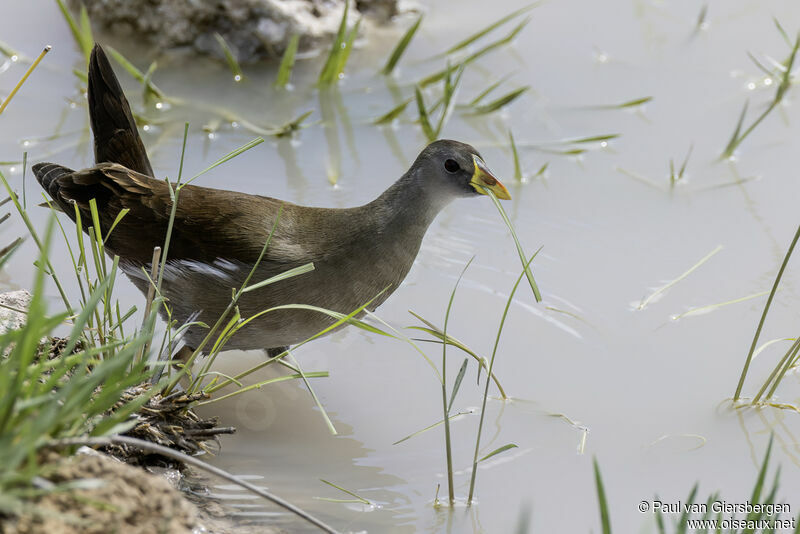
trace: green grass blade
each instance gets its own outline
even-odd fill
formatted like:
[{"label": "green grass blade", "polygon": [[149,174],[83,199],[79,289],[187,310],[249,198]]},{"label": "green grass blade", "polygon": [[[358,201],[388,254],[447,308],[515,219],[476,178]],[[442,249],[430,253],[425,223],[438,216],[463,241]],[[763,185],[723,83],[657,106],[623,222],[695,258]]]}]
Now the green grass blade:
[{"label": "green grass blade", "polygon": [[690,509],[695,500],[699,485],[696,482],[686,499],[684,508],[680,518],[678,519],[678,523],[676,531],[676,534],[686,534],[688,526],[688,520],[690,517]]},{"label": "green grass blade", "polygon": [[522,173],[520,160],[519,155],[513,134],[511,130],[509,130],[509,139],[513,157],[514,165],[514,177],[516,181],[521,182],[522,180]]},{"label": "green grass blade", "polygon": [[516,444],[510,443],[497,448],[484,456],[478,460],[479,463],[489,459],[494,456],[511,449],[519,447]]},{"label": "green grass blade", "polygon": [[169,100],[163,92],[149,80],[145,74],[131,63],[131,62],[115,49],[107,45],[105,48],[116,62],[136,80],[146,88],[146,90],[159,99],[165,100]]},{"label": "green grass blade", "polygon": [[[504,222],[509,229],[513,239],[522,264],[525,269],[525,275],[533,292],[536,302],[541,302],[542,297],[531,270],[526,259],[526,255],[518,238],[513,225],[500,202],[492,191],[486,188],[482,188],[485,192],[492,200],[499,212]],[[533,255],[535,257],[538,252]]]},{"label": "green grass blade", "polygon": [[676,278],[670,281],[666,284],[658,288],[649,295],[641,300],[637,308],[639,310],[643,310],[648,304],[661,295],[662,295],[676,284],[687,277],[722,250],[722,245],[719,245],[715,248],[687,270]]},{"label": "green grass blade", "polygon": [[503,83],[509,79],[511,76],[510,74],[505,76],[499,80],[495,82],[482,91],[471,101],[466,105],[469,107],[475,107],[487,96]]},{"label": "green grass blade", "polygon": [[340,56],[344,47],[345,47],[347,19],[349,8],[349,2],[345,2],[342,18],[336,35],[329,51],[328,56],[319,76],[318,81],[318,85],[330,85],[338,80],[337,70],[340,62]]},{"label": "green grass blade", "polygon": [[[524,263],[523,270],[517,278],[513,287],[507,299],[499,325],[488,368],[488,374],[492,374],[495,360],[506,318],[515,294],[523,277],[524,274],[528,272],[530,265],[538,254],[538,250],[531,258]],[[474,452],[467,504],[471,505],[473,498],[476,483],[478,458],[484,421],[486,412],[486,407],[488,396],[489,381],[487,379],[484,386],[480,416]]]},{"label": "green grass blade", "polygon": [[652,101],[654,97],[650,96],[635,99],[618,104],[608,106],[609,108],[618,109],[623,109],[641,106]]},{"label": "green grass blade", "polygon": [[363,19],[359,18],[353,28],[348,31],[343,47],[339,55],[336,71],[336,78],[337,80],[342,78],[348,60],[353,49],[354,43],[359,31],[362,20]]},{"label": "green grass blade", "polygon": [[222,35],[215,31],[214,36],[222,51],[227,64],[233,75],[234,81],[239,82],[243,80],[244,76],[238,61],[230,47]]},{"label": "green grass blade", "polygon": [[423,15],[420,15],[411,27],[407,30],[394,49],[381,72],[385,75],[391,74],[417,31],[423,19]]},{"label": "green grass blade", "polygon": [[455,398],[464,377],[467,367],[468,362],[468,358],[465,358],[455,379],[452,391],[450,396],[449,403],[447,409],[447,414],[449,415]]},{"label": "green grass blade", "polygon": [[408,105],[415,98],[408,98],[400,104],[385,114],[379,117],[372,122],[375,125],[387,124],[392,122],[404,112]]},{"label": "green grass blade", "polygon": [[[393,445],[397,445],[439,426],[444,423],[444,418],[420,430],[408,435],[391,444]],[[458,417],[469,414],[474,413],[471,411],[462,411],[452,415],[448,415],[448,420],[452,421]]]},{"label": "green grass blade", "polygon": [[338,435],[338,432],[319,398],[308,380],[308,375],[302,371],[298,362],[290,351],[287,357],[291,358],[293,364],[298,370],[305,385],[321,414],[329,430],[332,435]]},{"label": "green grass blade", "polygon": [[596,487],[600,512],[602,533],[605,534],[611,534],[612,532],[610,522],[610,515],[604,487],[598,463],[596,458],[594,458],[593,463]]},{"label": "green grass blade", "polygon": [[355,498],[360,502],[366,505],[371,505],[372,503],[368,500],[353,492],[335,484],[324,479],[320,479],[320,481],[330,486],[351,496]]},{"label": "green grass blade", "polygon": [[91,54],[91,44],[87,45],[84,29],[74,18],[62,0],[56,0],[60,10],[72,33],[73,38],[83,54],[84,54],[87,65]]},{"label": "green grass blade", "polygon": [[242,293],[246,293],[277,282],[303,274],[310,272],[314,270],[314,263],[307,263],[307,264],[291,269],[252,285],[246,287],[242,289]]},{"label": "green grass blade", "polygon": [[431,124],[421,91],[419,87],[415,87],[415,97],[419,116],[419,120],[424,134],[429,142],[436,140],[436,136]]},{"label": "green grass blade", "polygon": [[245,152],[264,142],[263,137],[257,137],[244,145],[230,152],[216,161],[210,166],[196,174],[179,187],[187,185],[197,178],[219,166],[227,162]]},{"label": "green grass blade", "polygon": [[454,65],[454,66],[443,69],[422,79],[418,84],[421,88],[444,79],[452,68],[466,66],[487,54],[495,50],[512,42],[525,26],[530,22],[530,18],[526,18],[520,23],[508,34],[502,38],[485,46]]},{"label": "green grass blade", "polygon": [[453,46],[440,55],[441,56],[451,54],[465,48],[489,33],[513,19],[539,6],[543,2],[535,2],[519,9],[503,17],[481,30],[471,35]]},{"label": "green grass blade", "polygon": [[299,44],[300,34],[293,34],[283,54],[275,83],[275,87],[285,87],[289,84]]},{"label": "green grass blade", "polygon": [[530,86],[524,86],[498,98],[495,100],[484,105],[479,105],[474,107],[472,114],[477,115],[487,114],[495,112],[508,105],[530,89]]}]

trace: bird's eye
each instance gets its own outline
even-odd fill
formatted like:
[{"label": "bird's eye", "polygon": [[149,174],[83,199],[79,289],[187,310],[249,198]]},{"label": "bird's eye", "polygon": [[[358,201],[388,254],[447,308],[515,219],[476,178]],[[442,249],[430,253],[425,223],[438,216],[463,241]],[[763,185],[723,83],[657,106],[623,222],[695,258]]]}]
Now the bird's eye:
[{"label": "bird's eye", "polygon": [[451,159],[447,159],[444,164],[445,169],[450,173],[454,173],[459,171],[460,170],[460,166],[459,165],[455,160]]}]

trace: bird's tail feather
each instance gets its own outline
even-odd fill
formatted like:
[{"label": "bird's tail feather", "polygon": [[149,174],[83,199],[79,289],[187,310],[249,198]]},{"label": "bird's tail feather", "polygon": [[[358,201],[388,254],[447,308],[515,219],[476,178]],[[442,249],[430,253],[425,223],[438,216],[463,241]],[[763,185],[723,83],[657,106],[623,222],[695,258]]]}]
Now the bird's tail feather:
[{"label": "bird's tail feather", "polygon": [[95,148],[95,158],[97,163],[108,162],[117,163],[147,176],[153,176],[153,172],[129,105],[115,74],[105,53],[100,45],[95,45],[91,54],[88,72],[88,103],[91,126],[94,134]]}]

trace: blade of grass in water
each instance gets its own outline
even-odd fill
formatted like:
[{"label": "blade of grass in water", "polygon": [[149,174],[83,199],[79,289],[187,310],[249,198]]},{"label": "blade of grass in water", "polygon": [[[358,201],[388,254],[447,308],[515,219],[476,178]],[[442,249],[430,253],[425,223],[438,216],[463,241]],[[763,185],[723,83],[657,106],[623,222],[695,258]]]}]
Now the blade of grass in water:
[{"label": "blade of grass in water", "polygon": [[69,27],[73,37],[84,55],[87,65],[89,60],[94,42],[89,22],[88,15],[85,6],[81,3],[80,19],[80,23],[74,18],[62,0],[56,0],[61,12]]},{"label": "blade of grass in water", "polygon": [[423,96],[418,85],[415,89],[415,98],[419,115],[420,124],[425,135],[429,142],[436,140],[436,135],[431,124]]},{"label": "blade of grass in water", "polygon": [[492,451],[484,456],[478,460],[478,463],[482,462],[491,458],[501,453],[514,448],[518,448],[518,445],[513,443],[509,443],[498,448]]},{"label": "blade of grass in water", "polygon": [[519,155],[512,131],[509,129],[509,137],[510,145],[512,152],[514,164],[514,177],[516,181],[521,182],[522,180],[522,173]]},{"label": "blade of grass in water", "polygon": [[344,72],[348,60],[353,49],[354,43],[359,31],[362,19],[358,18],[353,28],[348,31],[344,44],[338,59],[336,74],[336,79],[340,79]]},{"label": "blade of grass in water", "polygon": [[536,2],[519,9],[501,18],[480,31],[475,33],[451,47],[437,57],[448,55],[463,49],[504,24],[517,17],[539,6],[543,2]]},{"label": "blade of grass in water", "polygon": [[234,81],[239,82],[243,80],[243,73],[236,57],[228,44],[224,38],[220,33],[216,32],[215,31],[214,36],[222,51],[226,61],[233,75]]},{"label": "blade of grass in water", "polygon": [[[529,262],[526,260],[526,256],[513,225],[496,195],[489,189],[479,186],[492,200],[506,225],[509,228],[522,264],[525,270],[524,273],[533,292],[536,302],[541,302],[542,298],[538,287],[535,281],[532,271],[529,266]],[[537,255],[539,251],[537,250],[533,257]]]},{"label": "blade of grass in water", "polygon": [[[425,324],[429,328],[414,326],[407,327],[413,329],[425,332],[436,338],[442,343],[446,338],[448,344],[461,350],[476,360],[479,366],[478,378],[479,377],[481,368],[488,368],[485,358],[482,358],[463,343],[449,334],[445,337],[444,333],[437,327],[433,324],[414,312],[409,310],[412,315]],[[506,393],[495,374],[492,372],[491,377],[494,382],[501,396],[504,400],[508,398]]]},{"label": "blade of grass in water", "polygon": [[[485,46],[454,65],[454,67],[461,67],[466,66],[476,60],[494,50],[510,43],[522,30],[531,21],[528,17],[519,24],[507,35],[499,40]],[[421,80],[417,85],[424,87],[436,82],[442,80],[453,67],[449,67],[441,70]]]},{"label": "blade of grass in water", "polygon": [[473,108],[472,114],[479,115],[492,113],[510,104],[520,96],[530,89],[530,86],[524,86],[498,98],[495,100],[484,105],[478,105]]},{"label": "blade of grass in water", "polygon": [[657,297],[663,294],[680,281],[684,279],[718,253],[722,250],[723,246],[719,245],[710,252],[686,271],[666,284],[658,288],[647,297],[642,299],[640,303],[637,307],[638,310],[642,310]]},{"label": "blade of grass in water", "polygon": [[2,113],[27,79],[39,64],[44,57],[52,48],[50,45],[47,45],[29,67],[5,99],[0,104],[0,115]]},{"label": "blade of grass in water", "polygon": [[471,101],[466,105],[469,107],[476,107],[482,100],[503,83],[511,77],[510,73],[499,80],[498,80],[482,91]]},{"label": "blade of grass in water", "polygon": [[[454,479],[452,455],[452,451],[449,414],[449,404],[447,399],[446,382],[447,375],[446,368],[446,354],[448,343],[442,343],[442,363],[441,370],[442,382],[441,387],[444,422],[446,455],[448,488],[449,502],[452,507],[455,503],[454,490]],[[446,340],[447,334],[447,328],[450,314],[457,289],[466,271],[474,259],[473,256],[467,263],[458,278],[451,293],[446,312],[444,321],[443,334]]]},{"label": "blade of grass in water", "polygon": [[604,487],[598,463],[596,458],[593,458],[593,464],[594,474],[600,512],[602,533],[605,534],[611,534],[610,515]]},{"label": "blade of grass in water", "polygon": [[263,137],[257,137],[244,145],[230,152],[205,169],[196,174],[182,185],[187,185],[199,177],[208,172],[256,146],[264,142]]},{"label": "blade of grass in water", "polygon": [[[406,441],[421,434],[433,429],[443,424],[444,422],[444,418],[420,430],[408,435],[391,444],[393,445],[397,445]],[[448,419],[452,421],[457,418],[464,415],[469,415],[475,412],[471,411],[464,411],[456,413],[448,416]]]},{"label": "blade of grass in water", "polygon": [[347,46],[347,19],[349,11],[349,2],[345,2],[341,21],[336,35],[332,44],[327,58],[318,78],[318,84],[322,86],[334,83],[339,79],[339,68],[341,64],[341,58]]},{"label": "blade of grass in water", "polygon": [[373,125],[378,125],[390,123],[398,117],[404,112],[408,105],[415,98],[408,98],[400,104],[385,114],[378,118],[373,121]]},{"label": "blade of grass in water", "polygon": [[289,84],[299,44],[300,34],[293,34],[283,54],[275,83],[275,87],[285,87]]},{"label": "blade of grass in water", "polygon": [[110,46],[106,46],[105,48],[116,62],[144,87],[146,91],[158,99],[163,100],[168,100],[174,102],[178,101],[175,99],[168,98],[151,80],[120,53]]},{"label": "blade of grass in water", "polygon": [[710,312],[721,307],[742,302],[770,294],[769,291],[763,291],[758,293],[719,303],[693,308],[690,309],[682,313],[671,316],[671,320],[678,320],[684,317],[706,313]]},{"label": "blade of grass in water", "polygon": [[[493,368],[504,326],[506,318],[515,294],[523,277],[529,270],[530,265],[538,254],[538,250],[531,258],[523,263],[523,270],[518,276],[506,302],[498,329],[488,367],[488,374],[493,373]],[[468,506],[472,504],[476,482],[478,458],[484,421],[486,412],[486,407],[488,396],[489,381],[487,379],[485,382],[480,415],[474,452],[467,504]]]},{"label": "blade of grass in water", "polygon": [[617,104],[613,104],[593,106],[587,107],[590,109],[602,109],[606,110],[619,109],[627,109],[641,106],[652,101],[654,97],[648,96],[627,101]]},{"label": "blade of grass in water", "polygon": [[423,15],[420,15],[411,27],[407,30],[394,49],[381,72],[385,75],[391,74],[413,38],[423,19]]},{"label": "blade of grass in water", "polygon": [[[344,488],[335,484],[324,479],[320,479],[320,481],[355,498],[360,502],[366,505],[371,505],[372,503],[368,500],[351,491]],[[326,498],[321,500],[327,500]]]},{"label": "blade of grass in water", "polygon": [[468,358],[465,358],[455,379],[452,391],[450,396],[449,403],[447,409],[447,413],[449,414],[452,408],[453,403],[461,384],[465,374],[467,367],[468,362]]}]

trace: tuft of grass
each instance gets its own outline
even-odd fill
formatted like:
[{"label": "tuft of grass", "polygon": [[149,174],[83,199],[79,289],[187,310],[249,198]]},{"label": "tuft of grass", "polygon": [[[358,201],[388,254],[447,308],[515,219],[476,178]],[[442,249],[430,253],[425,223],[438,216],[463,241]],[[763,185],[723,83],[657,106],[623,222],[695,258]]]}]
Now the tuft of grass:
[{"label": "tuft of grass", "polygon": [[792,72],[800,42],[800,31],[793,42],[787,38],[788,36],[776,18],[775,21],[776,25],[784,38],[792,48],[789,57],[783,64],[781,80],[777,87],[776,92],[772,100],[763,112],[743,131],[742,130],[748,107],[748,102],[746,100],[740,115],[735,129],[720,158],[730,158],[738,147],[767,116],[781,103],[786,92],[791,87],[791,80]]},{"label": "tuft of grass", "polygon": [[288,86],[290,81],[292,71],[294,66],[300,38],[299,34],[293,34],[282,56],[281,62],[278,70],[278,74],[274,86],[283,88]]},{"label": "tuft of grass", "polygon": [[683,178],[690,158],[693,150],[693,143],[689,148],[685,157],[680,167],[676,173],[675,168],[674,162],[671,158],[669,164],[670,170],[670,186],[673,187]]},{"label": "tuft of grass", "polygon": [[[33,479],[40,475],[41,467],[37,462],[38,452],[50,440],[84,436],[102,436],[124,431],[132,425],[128,418],[149,398],[144,396],[130,403],[118,403],[124,390],[147,380],[149,373],[144,362],[135,359],[138,350],[152,335],[155,315],[151,316],[145,328],[134,336],[122,339],[109,339],[102,346],[85,344],[91,318],[102,311],[102,301],[109,296],[115,273],[113,269],[88,295],[83,309],[76,315],[69,311],[48,314],[45,281],[48,256],[55,230],[54,218],[51,217],[41,243],[38,266],[34,271],[32,298],[27,310],[25,324],[19,329],[0,334],[0,388],[4,392],[0,402],[0,491],[4,498],[0,500],[0,513],[13,513],[19,510],[23,499],[29,492]],[[50,337],[65,321],[71,322],[71,330],[59,357],[50,360],[48,355],[52,347]],[[114,357],[101,357],[111,353]]]},{"label": "tuft of grass", "polygon": [[420,15],[404,34],[393,50],[385,65],[381,71],[382,74],[389,75],[393,72],[397,64],[412,40],[418,29],[423,19],[423,15]]},{"label": "tuft of grass", "polygon": [[241,82],[244,78],[243,72],[235,55],[225,39],[220,33],[216,32],[215,31],[214,36],[222,51],[225,59],[233,75],[234,82]]},{"label": "tuft of grass", "polygon": [[28,68],[22,77],[12,89],[6,98],[0,104],[0,115],[4,111],[10,102],[25,82],[30,75],[36,68],[45,56],[52,48],[50,45],[47,45]]}]

